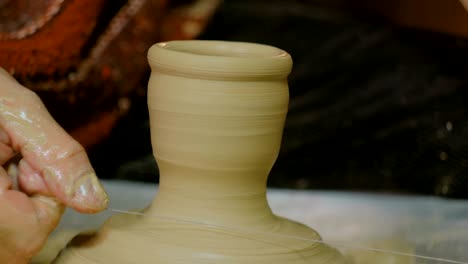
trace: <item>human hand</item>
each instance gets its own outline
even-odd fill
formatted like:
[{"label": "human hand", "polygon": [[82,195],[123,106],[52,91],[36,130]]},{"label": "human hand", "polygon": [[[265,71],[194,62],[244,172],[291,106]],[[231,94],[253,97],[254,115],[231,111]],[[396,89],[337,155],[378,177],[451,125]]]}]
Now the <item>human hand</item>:
[{"label": "human hand", "polygon": [[18,264],[27,263],[32,256],[41,249],[48,236],[58,224],[66,205],[82,213],[93,213],[101,211],[107,207],[108,199],[93,170],[83,147],[69,136],[52,118],[37,95],[21,85],[11,76],[0,67],[0,164],[3,165],[19,152],[23,156],[18,165],[18,190],[13,189],[12,180],[3,167],[0,167],[0,263],[13,263]]}]

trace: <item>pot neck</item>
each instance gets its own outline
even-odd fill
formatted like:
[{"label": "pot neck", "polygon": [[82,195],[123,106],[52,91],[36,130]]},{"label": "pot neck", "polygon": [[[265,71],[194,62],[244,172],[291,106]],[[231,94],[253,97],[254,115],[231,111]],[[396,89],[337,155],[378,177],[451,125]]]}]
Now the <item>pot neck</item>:
[{"label": "pot neck", "polygon": [[253,225],[262,223],[273,216],[268,205],[266,195],[266,181],[268,172],[251,170],[227,170],[186,168],[158,159],[158,164],[160,168],[160,181],[159,190],[151,206],[146,213],[181,219],[194,220],[217,224]]}]

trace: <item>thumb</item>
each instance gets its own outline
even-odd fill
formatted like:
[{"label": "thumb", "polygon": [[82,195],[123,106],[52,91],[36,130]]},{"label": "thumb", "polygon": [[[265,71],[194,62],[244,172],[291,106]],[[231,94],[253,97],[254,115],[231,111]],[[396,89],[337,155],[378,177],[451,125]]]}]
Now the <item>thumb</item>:
[{"label": "thumb", "polygon": [[31,200],[35,209],[41,229],[44,233],[46,238],[55,228],[59,223],[60,219],[63,214],[65,208],[64,205],[59,202],[54,198],[40,195],[31,198]]}]

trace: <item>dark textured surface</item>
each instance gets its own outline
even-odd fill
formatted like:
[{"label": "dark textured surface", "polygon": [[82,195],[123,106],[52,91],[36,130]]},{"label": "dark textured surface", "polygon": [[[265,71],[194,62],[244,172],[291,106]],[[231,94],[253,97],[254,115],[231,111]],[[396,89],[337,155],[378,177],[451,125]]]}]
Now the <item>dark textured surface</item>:
[{"label": "dark textured surface", "polygon": [[[468,124],[466,117],[468,86],[468,41],[445,35],[393,27],[382,22],[359,20],[347,16],[305,6],[304,1],[291,1],[286,5],[273,4],[269,1],[244,1],[226,1],[202,38],[258,42],[277,46],[291,53],[295,63],[290,79],[291,102],[281,153],[270,177],[270,186],[323,189],[358,189],[435,194],[454,197],[468,197]],[[146,181],[156,181],[157,169],[152,158],[145,101],[138,103],[115,131],[113,137],[90,153],[93,162],[100,176],[106,178],[127,178]]]}]

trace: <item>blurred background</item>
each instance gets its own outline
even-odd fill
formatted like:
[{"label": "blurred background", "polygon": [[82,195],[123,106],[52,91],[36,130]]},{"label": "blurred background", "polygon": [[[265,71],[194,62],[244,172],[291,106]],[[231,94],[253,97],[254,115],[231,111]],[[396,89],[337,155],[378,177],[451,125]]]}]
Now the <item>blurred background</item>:
[{"label": "blurred background", "polygon": [[55,119],[86,148],[99,177],[106,179],[124,179],[146,182],[158,182],[158,171],[151,150],[146,99],[146,88],[149,72],[146,56],[147,49],[155,42],[179,39],[211,39],[255,42],[273,45],[288,51],[294,59],[294,68],[289,80],[291,99],[281,153],[269,177],[269,186],[285,188],[351,190],[434,195],[455,198],[468,198],[468,14],[458,0],[289,0],[62,0],[0,0],[0,64],[26,86],[39,94]]}]

